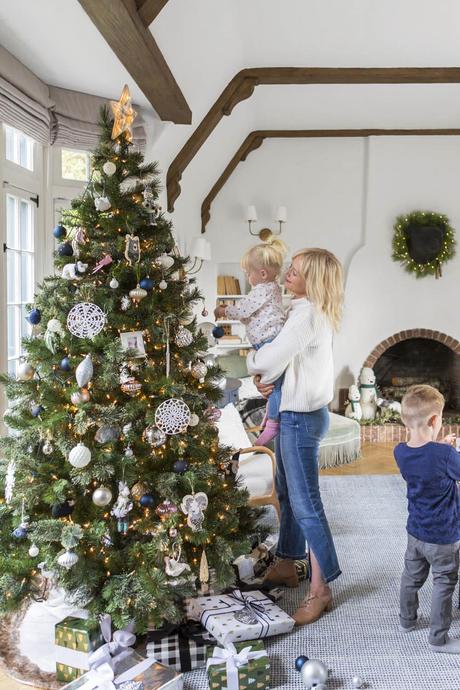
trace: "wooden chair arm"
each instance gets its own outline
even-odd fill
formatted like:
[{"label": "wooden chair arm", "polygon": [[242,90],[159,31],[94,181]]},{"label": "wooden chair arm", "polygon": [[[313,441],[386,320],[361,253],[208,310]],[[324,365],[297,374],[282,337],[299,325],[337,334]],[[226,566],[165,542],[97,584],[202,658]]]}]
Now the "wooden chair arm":
[{"label": "wooden chair arm", "polygon": [[275,479],[276,469],[276,458],[274,452],[270,449],[264,446],[254,446],[244,449],[240,449],[239,452],[240,456],[245,454],[254,453],[258,453],[265,454],[269,456],[272,463],[273,480]]}]

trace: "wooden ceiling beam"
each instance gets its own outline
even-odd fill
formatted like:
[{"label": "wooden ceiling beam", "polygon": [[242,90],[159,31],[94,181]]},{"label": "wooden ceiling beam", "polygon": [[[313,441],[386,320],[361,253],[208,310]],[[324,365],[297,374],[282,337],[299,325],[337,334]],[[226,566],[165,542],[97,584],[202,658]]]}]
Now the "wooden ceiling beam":
[{"label": "wooden ceiling beam", "polygon": [[150,26],[150,25],[161,11],[166,4],[167,4],[168,0],[136,0],[136,4],[138,9],[138,13],[143,23],[146,28]]},{"label": "wooden ceiling beam", "polygon": [[267,138],[346,138],[350,137],[365,138],[375,136],[460,136],[460,128],[438,128],[434,129],[420,128],[403,129],[375,128],[365,128],[361,129],[321,129],[299,130],[257,130],[250,133],[245,139],[213,186],[201,204],[201,232],[204,233],[211,216],[211,204],[241,161],[245,161],[248,155],[260,147]]},{"label": "wooden ceiling beam", "polygon": [[161,119],[179,124],[190,124],[192,117],[191,111],[161,52],[150,31],[144,24],[138,12],[135,0],[79,0],[79,2],[120,61],[143,92]]},{"label": "wooden ceiling beam", "polygon": [[460,83],[460,67],[390,68],[327,68],[305,67],[244,68],[233,77],[171,163],[167,173],[167,195],[169,212],[174,211],[174,205],[181,192],[180,182],[184,171],[224,116],[229,116],[236,105],[242,101],[251,97],[256,87],[261,85],[304,84],[419,84],[446,83]]}]

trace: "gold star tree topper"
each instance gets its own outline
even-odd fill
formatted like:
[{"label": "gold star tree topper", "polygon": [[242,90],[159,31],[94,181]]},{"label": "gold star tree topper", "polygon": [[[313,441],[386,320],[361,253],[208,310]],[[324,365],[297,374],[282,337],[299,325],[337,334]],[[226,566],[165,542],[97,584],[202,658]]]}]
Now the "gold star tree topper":
[{"label": "gold star tree topper", "polygon": [[128,86],[125,84],[122,93],[118,102],[111,101],[111,106],[114,117],[114,122],[111,137],[112,139],[116,139],[122,132],[126,132],[126,138],[130,143],[133,137],[132,128],[132,124],[137,114],[137,112],[132,108],[131,97]]}]

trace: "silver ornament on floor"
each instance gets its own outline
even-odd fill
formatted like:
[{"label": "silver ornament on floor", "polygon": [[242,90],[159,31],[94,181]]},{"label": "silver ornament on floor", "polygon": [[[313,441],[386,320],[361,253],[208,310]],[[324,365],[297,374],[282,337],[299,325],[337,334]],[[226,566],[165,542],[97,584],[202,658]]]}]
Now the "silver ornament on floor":
[{"label": "silver ornament on floor", "polygon": [[91,460],[91,452],[86,446],[80,443],[72,449],[69,454],[68,459],[71,465],[79,469],[83,468],[88,465]]},{"label": "silver ornament on floor", "polygon": [[99,507],[103,507],[107,505],[111,502],[112,498],[112,493],[108,487],[100,486],[93,492],[92,497],[93,502]]},{"label": "silver ornament on floor", "polygon": [[68,550],[60,555],[57,560],[58,564],[67,569],[71,568],[77,563],[79,559],[78,555],[74,552]]},{"label": "silver ornament on floor", "polygon": [[352,679],[352,684],[353,688],[361,688],[363,687],[364,683],[363,679],[359,676],[358,675],[354,675]]},{"label": "silver ornament on floor", "polygon": [[91,355],[87,354],[85,358],[80,363],[77,367],[75,374],[76,379],[78,386],[82,387],[86,386],[93,377],[94,370]]},{"label": "silver ornament on floor", "polygon": [[175,338],[175,342],[178,347],[186,347],[190,345],[193,341],[193,334],[187,329],[183,327],[180,327],[177,332]]},{"label": "silver ornament on floor", "polygon": [[300,673],[302,681],[307,688],[311,688],[318,685],[327,683],[329,673],[328,668],[323,662],[317,659],[308,659],[302,666]]},{"label": "silver ornament on floor", "polygon": [[165,433],[155,425],[149,425],[145,430],[143,435],[146,442],[150,445],[155,448],[159,447],[165,443],[167,439],[167,437]]}]

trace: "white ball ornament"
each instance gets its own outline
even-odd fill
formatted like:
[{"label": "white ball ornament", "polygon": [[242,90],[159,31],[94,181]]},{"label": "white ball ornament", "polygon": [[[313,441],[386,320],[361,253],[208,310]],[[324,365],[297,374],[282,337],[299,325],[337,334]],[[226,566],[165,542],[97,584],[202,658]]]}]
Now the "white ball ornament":
[{"label": "white ball ornament", "polygon": [[91,452],[86,446],[80,443],[72,449],[69,454],[68,459],[72,466],[79,469],[83,468],[88,465],[91,460]]},{"label": "white ball ornament", "polygon": [[107,506],[112,500],[112,493],[108,487],[100,486],[93,492],[92,497],[93,503],[98,506],[101,507]]},{"label": "white ball ornament", "polygon": [[110,288],[115,289],[117,289],[119,286],[119,282],[116,278],[112,278],[109,284]]},{"label": "white ball ornament", "polygon": [[358,689],[363,687],[364,683],[363,679],[359,676],[358,675],[354,675],[352,679],[352,684],[353,688],[357,688]]},{"label": "white ball ornament", "polygon": [[28,552],[30,557],[31,556],[33,558],[37,556],[39,553],[39,548],[34,544],[32,544],[29,549]]},{"label": "white ball ornament", "polygon": [[59,565],[67,569],[71,568],[78,562],[79,558],[77,554],[71,551],[66,551],[58,557],[57,561]]},{"label": "white ball ornament", "polygon": [[87,354],[83,361],[77,366],[75,374],[77,383],[80,387],[85,387],[93,377],[94,370],[91,355]]},{"label": "white ball ornament", "polygon": [[189,426],[194,427],[198,425],[199,423],[199,418],[197,414],[192,413],[190,417]]},{"label": "white ball ornament", "polygon": [[116,167],[115,163],[112,161],[107,161],[103,164],[102,168],[104,173],[109,177],[110,177],[114,174],[115,174],[117,168]]},{"label": "white ball ornament", "polygon": [[64,331],[63,327],[61,323],[58,319],[54,318],[50,319],[47,323],[47,330],[53,333],[60,334],[58,335],[63,335]]},{"label": "white ball ornament", "polygon": [[159,283],[158,287],[162,290],[166,290],[168,286],[167,282],[164,280],[163,280]]},{"label": "white ball ornament", "polygon": [[18,379],[26,381],[27,380],[31,380],[35,374],[35,370],[28,362],[24,361],[19,365],[18,370]]},{"label": "white ball ornament", "polygon": [[300,672],[303,684],[309,689],[315,686],[327,683],[329,672],[327,666],[321,661],[317,659],[308,659],[303,665]]}]

